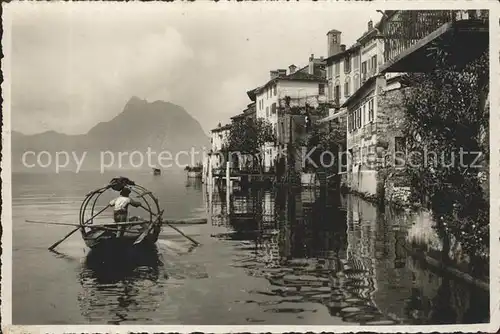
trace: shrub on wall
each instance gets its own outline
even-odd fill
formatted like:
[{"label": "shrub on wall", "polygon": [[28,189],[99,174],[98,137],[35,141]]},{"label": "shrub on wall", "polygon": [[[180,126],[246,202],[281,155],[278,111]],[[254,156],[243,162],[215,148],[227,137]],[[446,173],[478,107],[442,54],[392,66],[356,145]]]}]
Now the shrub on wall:
[{"label": "shrub on wall", "polygon": [[[483,135],[488,127],[489,111],[486,107],[486,99],[489,88],[489,64],[488,51],[479,58],[467,65],[465,69],[459,71],[439,69],[429,73],[408,75],[407,82],[413,87],[405,93],[404,103],[406,110],[403,132],[406,138],[409,152],[415,152],[405,167],[411,181],[413,200],[424,201],[432,211],[438,233],[444,241],[444,248],[449,247],[449,240],[452,235],[469,254],[471,258],[488,256],[489,224],[489,195],[485,194],[481,186],[482,174],[487,173],[489,157],[485,142],[488,137]],[[475,166],[477,154],[469,154],[466,152],[480,152],[484,158],[482,167]]]}]

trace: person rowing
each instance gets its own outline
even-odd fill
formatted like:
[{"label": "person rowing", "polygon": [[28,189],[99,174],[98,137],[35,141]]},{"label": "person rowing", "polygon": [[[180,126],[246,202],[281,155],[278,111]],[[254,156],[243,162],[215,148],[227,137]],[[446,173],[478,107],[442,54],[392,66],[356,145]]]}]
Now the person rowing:
[{"label": "person rowing", "polygon": [[141,203],[130,198],[129,196],[131,192],[130,188],[125,187],[120,191],[120,196],[110,201],[109,205],[114,207],[114,219],[115,223],[126,222],[128,217],[128,206],[131,205],[135,207],[140,207]]}]

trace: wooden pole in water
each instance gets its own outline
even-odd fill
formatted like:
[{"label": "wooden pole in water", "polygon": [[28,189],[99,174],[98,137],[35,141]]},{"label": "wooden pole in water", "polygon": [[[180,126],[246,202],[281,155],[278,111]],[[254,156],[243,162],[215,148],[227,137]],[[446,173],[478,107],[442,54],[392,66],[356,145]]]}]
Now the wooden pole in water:
[{"label": "wooden pole in water", "polygon": [[229,217],[230,211],[230,203],[231,185],[231,181],[230,168],[231,164],[230,161],[227,161],[226,164],[226,203],[227,213]]},{"label": "wooden pole in water", "polygon": [[212,155],[209,156],[208,165],[208,185],[211,186],[213,185],[213,178],[212,161]]},{"label": "wooden pole in water", "polygon": [[[181,231],[175,227],[168,223],[164,221],[162,221],[162,224],[168,225],[170,227],[175,230],[183,236],[192,242],[196,245],[200,245],[200,243],[190,237],[186,235]],[[149,212],[153,215],[159,217],[163,212],[163,211],[158,215],[152,212],[147,208],[142,205],[140,207]]]}]

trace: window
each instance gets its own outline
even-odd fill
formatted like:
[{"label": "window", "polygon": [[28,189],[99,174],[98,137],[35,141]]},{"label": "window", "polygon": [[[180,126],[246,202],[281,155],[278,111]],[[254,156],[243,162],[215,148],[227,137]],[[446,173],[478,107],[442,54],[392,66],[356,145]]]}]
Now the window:
[{"label": "window", "polygon": [[374,73],[377,71],[377,55],[373,55],[375,56],[372,56],[371,61],[371,72]]},{"label": "window", "polygon": [[361,108],[359,108],[358,111],[358,115],[357,122],[358,120],[357,128],[361,128]]},{"label": "window", "polygon": [[369,122],[373,122],[374,118],[374,101],[375,100],[371,99],[368,104],[368,118]]},{"label": "window", "polygon": [[361,66],[361,73],[363,74],[367,73],[367,63],[366,61],[362,63]]},{"label": "window", "polygon": [[363,116],[362,123],[363,125],[366,124],[366,104],[364,104],[363,107],[362,116],[363,114],[362,118]]},{"label": "window", "polygon": [[334,100],[334,97],[331,95],[333,95],[332,82],[329,82],[328,89],[328,100]]},{"label": "window", "polygon": [[348,126],[349,132],[352,132],[354,129],[354,112],[350,112],[348,118]]},{"label": "window", "polygon": [[395,152],[404,153],[406,152],[406,143],[405,138],[401,137],[395,137]]},{"label": "window", "polygon": [[321,83],[320,85],[319,83],[319,95],[324,95],[325,93],[325,85]]},{"label": "window", "polygon": [[274,85],[273,89],[274,87],[274,96],[278,95],[277,94],[277,85]]},{"label": "window", "polygon": [[271,107],[271,112],[272,114],[276,114],[276,103],[273,103]]},{"label": "window", "polygon": [[346,80],[344,86],[344,93],[345,97],[348,97],[349,95],[349,82],[350,81]]},{"label": "window", "polygon": [[336,85],[335,88],[335,103],[338,104],[339,104],[341,92],[340,87],[340,85]]},{"label": "window", "polygon": [[353,65],[354,69],[359,69],[359,55],[355,55],[353,58]]},{"label": "window", "polygon": [[333,73],[332,69],[332,66],[327,66],[327,77],[330,78],[332,77],[332,71]]},{"label": "window", "polygon": [[335,75],[338,76],[340,75],[340,63],[336,63],[335,66]]},{"label": "window", "polygon": [[347,56],[344,61],[344,71],[345,73],[349,73],[351,70],[351,60],[350,56]]},{"label": "window", "polygon": [[269,116],[269,107],[266,107],[266,118],[270,117]]},{"label": "window", "polygon": [[353,91],[356,91],[359,87],[359,77],[357,74],[354,78]]}]

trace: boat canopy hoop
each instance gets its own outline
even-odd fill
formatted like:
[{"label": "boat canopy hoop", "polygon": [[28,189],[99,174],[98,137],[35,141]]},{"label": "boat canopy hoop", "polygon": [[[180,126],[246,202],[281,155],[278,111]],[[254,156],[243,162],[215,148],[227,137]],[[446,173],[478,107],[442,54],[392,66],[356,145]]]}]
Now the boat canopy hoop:
[{"label": "boat canopy hoop", "polygon": [[[82,203],[79,214],[79,224],[82,226],[92,225],[94,221],[98,216],[99,211],[97,210],[99,197],[107,192],[116,192],[120,193],[124,188],[128,188],[134,196],[136,201],[139,201],[144,208],[147,209],[149,216],[149,220],[152,221],[160,214],[160,209],[158,199],[153,194],[153,193],[144,187],[137,184],[133,181],[125,177],[118,177],[111,180],[108,185],[94,190],[88,193]],[[101,210],[105,207],[101,206],[99,210]]]}]

